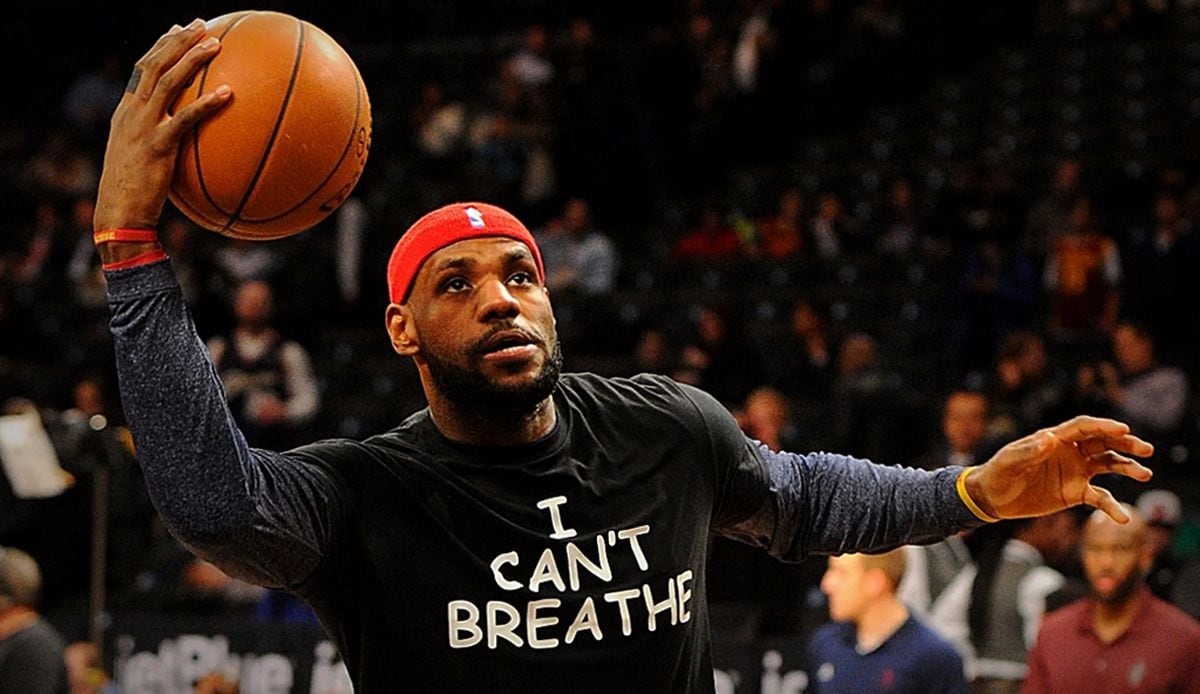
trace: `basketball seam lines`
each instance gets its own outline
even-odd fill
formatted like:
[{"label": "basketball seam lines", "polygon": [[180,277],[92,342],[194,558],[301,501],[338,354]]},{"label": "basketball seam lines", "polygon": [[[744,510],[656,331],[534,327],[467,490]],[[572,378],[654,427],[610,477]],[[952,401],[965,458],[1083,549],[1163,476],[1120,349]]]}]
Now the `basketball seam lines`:
[{"label": "basketball seam lines", "polygon": [[[197,178],[202,194],[211,206],[222,215],[227,216],[231,214],[220,206],[209,192],[202,173],[199,146],[199,123],[193,129],[193,153]],[[223,41],[233,28],[252,13],[248,11],[235,18],[224,30],[219,37]],[[205,86],[211,62],[207,62],[203,67],[197,89],[197,96],[201,95]],[[214,226],[222,223],[213,222]]]},{"label": "basketball seam lines", "polygon": [[303,199],[290,208],[280,213],[265,218],[255,219],[242,218],[238,221],[250,223],[268,223],[282,218],[295,211],[314,198],[337,173],[342,165],[347,155],[351,151],[360,127],[359,119],[361,114],[362,100],[361,78],[358,74],[357,69],[350,64],[355,74],[356,110],[354,119],[351,125],[350,136],[343,151],[330,171],[322,181]]},{"label": "basketball seam lines", "polygon": [[296,83],[305,44],[306,29],[304,23],[297,19],[300,33],[291,76],[274,127],[265,147],[257,168],[247,187],[242,200],[222,229],[222,233],[228,231],[238,220],[241,213],[247,205],[257,183],[265,169],[268,158],[279,132]]}]

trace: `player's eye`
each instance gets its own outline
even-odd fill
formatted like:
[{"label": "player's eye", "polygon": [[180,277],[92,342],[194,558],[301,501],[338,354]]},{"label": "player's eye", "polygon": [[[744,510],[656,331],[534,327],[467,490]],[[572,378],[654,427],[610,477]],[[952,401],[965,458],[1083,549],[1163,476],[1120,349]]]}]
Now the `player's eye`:
[{"label": "player's eye", "polygon": [[523,271],[517,272],[510,276],[509,282],[514,284],[521,285],[530,284],[534,283],[534,278],[530,273]]},{"label": "player's eye", "polygon": [[464,291],[469,288],[469,284],[463,277],[453,277],[444,281],[441,286],[442,293],[455,293]]}]

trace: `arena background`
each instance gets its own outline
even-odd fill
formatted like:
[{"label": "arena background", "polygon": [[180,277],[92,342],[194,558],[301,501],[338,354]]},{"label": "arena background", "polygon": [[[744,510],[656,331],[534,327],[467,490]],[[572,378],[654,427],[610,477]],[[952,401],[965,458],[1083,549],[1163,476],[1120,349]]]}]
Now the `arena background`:
[{"label": "arena background", "polygon": [[[453,199],[485,199],[511,206],[537,231],[551,225],[572,197],[589,201],[594,227],[611,239],[621,262],[614,284],[597,293],[568,288],[554,295],[568,368],[616,375],[654,369],[707,387],[737,413],[759,385],[777,388],[791,409],[781,430],[792,447],[844,451],[888,463],[921,464],[940,441],[942,401],[955,389],[977,390],[992,397],[991,433],[1019,434],[1046,423],[1036,417],[1117,410],[1080,377],[1111,361],[1114,318],[1150,326],[1162,361],[1197,376],[1197,242],[1191,227],[1200,214],[1197,123],[1200,119],[1200,9],[1195,2],[1091,0],[959,3],[892,0],[845,2],[380,2],[260,3],[314,22],[343,43],[360,68],[373,101],[374,131],[370,160],[354,198],[355,219],[337,216],[298,237],[268,244],[265,266],[279,298],[278,325],[312,354],[322,408],[297,437],[360,436],[387,429],[424,404],[413,368],[392,354],[382,331],[386,255],[400,232],[422,212]],[[110,666],[144,648],[157,652],[176,629],[222,635],[250,653],[278,649],[311,669],[319,634],[311,629],[282,647],[288,629],[256,618],[257,597],[187,585],[186,561],[153,521],[134,466],[110,443],[121,434],[105,308],[95,285],[86,213],[103,149],[107,114],[95,108],[119,94],[133,62],[170,24],[246,8],[221,1],[177,4],[19,2],[8,5],[0,57],[6,91],[0,111],[0,400],[25,397],[37,404],[77,485],[59,498],[32,502],[0,493],[0,543],[28,547],[48,571],[45,611],[71,640],[88,638],[88,574],[95,470],[109,470],[108,609],[117,628],[104,630]],[[736,691],[785,691],[785,672],[799,666],[804,634],[823,619],[819,559],[789,568],[723,543],[713,550],[718,656],[737,663]],[[1118,249],[1120,276],[1091,287],[1093,314],[1063,316],[1064,287],[1043,281],[1070,213],[1045,214],[1082,199],[1091,215],[1081,225]],[[1153,486],[1176,490],[1185,505],[1176,551],[1200,556],[1200,496],[1196,473],[1200,412],[1192,396],[1180,421],[1147,435],[1159,444]],[[220,257],[231,242],[193,228],[187,250],[169,248],[194,275],[193,309],[204,338],[229,328],[229,282]],[[869,380],[838,372],[837,357],[820,374],[798,370],[791,309],[802,298],[825,317],[833,349],[865,334],[876,344]],[[1047,345],[1051,404],[1028,416],[1025,395],[1000,388],[1006,337],[1025,330]],[[802,197],[801,247],[776,258],[764,250],[762,232],[789,188]],[[107,388],[107,426],[84,436],[72,430],[75,384],[86,377]],[[513,63],[535,26],[544,27],[550,79],[514,75]],[[1169,261],[1147,252],[1162,225],[1175,225],[1180,239]],[[1064,162],[1078,164],[1077,184],[1055,191]],[[819,247],[816,227],[839,239],[836,251]],[[779,639],[784,665],[767,656],[765,639]],[[114,639],[122,624],[136,624],[134,642]],[[709,342],[701,325],[721,322],[721,338]],[[1163,222],[1163,197],[1174,202],[1179,214]],[[896,203],[898,182],[907,184],[911,205]],[[1116,487],[1131,502],[1138,490]]]}]

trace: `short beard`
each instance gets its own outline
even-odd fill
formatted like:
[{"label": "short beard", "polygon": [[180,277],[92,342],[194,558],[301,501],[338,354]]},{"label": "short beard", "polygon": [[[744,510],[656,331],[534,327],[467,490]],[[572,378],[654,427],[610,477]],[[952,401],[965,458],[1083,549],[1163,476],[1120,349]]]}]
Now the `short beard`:
[{"label": "short beard", "polygon": [[461,366],[427,352],[423,353],[431,377],[439,393],[460,410],[481,416],[491,420],[508,419],[519,421],[536,412],[540,404],[552,394],[558,383],[561,373],[563,361],[560,343],[556,338],[547,360],[535,378],[527,384],[513,387],[501,386],[490,380],[479,370]]},{"label": "short beard", "polygon": [[1097,592],[1093,591],[1095,598],[1101,603],[1108,605],[1121,605],[1128,601],[1137,591],[1144,580],[1143,572],[1139,570],[1134,570],[1107,595],[1102,595]]}]

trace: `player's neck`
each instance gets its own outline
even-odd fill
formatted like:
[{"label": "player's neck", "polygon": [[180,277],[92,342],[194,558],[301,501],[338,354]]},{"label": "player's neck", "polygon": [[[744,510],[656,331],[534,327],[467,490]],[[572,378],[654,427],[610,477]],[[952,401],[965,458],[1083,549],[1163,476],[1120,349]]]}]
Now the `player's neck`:
[{"label": "player's neck", "polygon": [[1106,643],[1111,643],[1121,636],[1131,625],[1146,598],[1146,591],[1139,587],[1124,601],[1117,603],[1107,603],[1097,600],[1093,601],[1093,609],[1092,616],[1093,628],[1100,639]]},{"label": "player's neck", "polygon": [[860,652],[869,652],[876,649],[902,626],[908,620],[909,612],[902,602],[893,596],[888,596],[880,599],[863,613],[861,617],[855,620],[857,645]]},{"label": "player's neck", "polygon": [[529,412],[515,413],[508,411],[483,412],[463,409],[443,398],[430,398],[430,409],[434,424],[443,435],[452,441],[472,445],[495,445],[504,446],[528,444],[540,440],[552,431],[557,420],[556,408],[552,397],[548,396]]}]

